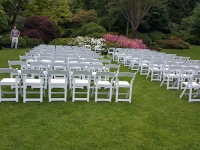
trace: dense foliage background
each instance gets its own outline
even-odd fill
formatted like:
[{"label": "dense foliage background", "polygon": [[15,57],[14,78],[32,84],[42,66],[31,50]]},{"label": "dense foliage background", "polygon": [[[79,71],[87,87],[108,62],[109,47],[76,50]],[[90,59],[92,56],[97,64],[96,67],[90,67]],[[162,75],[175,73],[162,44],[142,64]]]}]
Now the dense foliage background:
[{"label": "dense foliage background", "polygon": [[[123,35],[132,38],[137,38],[141,39],[149,46],[153,46],[165,45],[167,41],[160,41],[163,40],[168,40],[172,38],[177,38],[180,45],[180,40],[193,44],[200,44],[200,31],[199,27],[200,17],[200,0],[133,0],[100,0],[48,0],[44,1],[36,0],[1,0],[0,5],[0,35],[8,34],[14,25],[25,35],[31,38],[36,38],[46,43],[56,38],[73,38],[80,35],[83,36],[88,36],[97,38],[102,37],[106,34],[110,33],[116,35]],[[130,7],[126,7],[126,11],[130,12],[130,9],[134,10],[132,14],[126,15],[124,9],[119,4],[122,3]],[[35,18],[31,20],[31,16],[43,16],[43,22],[39,19]],[[134,24],[130,21],[131,17],[136,19],[137,24]],[[148,3],[148,8],[144,5]],[[146,7],[146,10],[140,9]],[[137,10],[137,14],[135,10]]]}]

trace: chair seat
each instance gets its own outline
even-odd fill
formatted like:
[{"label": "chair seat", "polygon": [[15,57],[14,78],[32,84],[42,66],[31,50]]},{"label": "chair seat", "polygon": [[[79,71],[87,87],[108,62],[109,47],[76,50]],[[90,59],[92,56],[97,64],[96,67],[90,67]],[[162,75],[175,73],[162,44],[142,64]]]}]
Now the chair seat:
[{"label": "chair seat", "polygon": [[98,81],[97,84],[100,85],[110,86],[111,85],[109,81]]},{"label": "chair seat", "polygon": [[92,72],[92,76],[96,76],[96,72]]},{"label": "chair seat", "polygon": [[51,63],[51,61],[49,60],[43,60],[40,62]]},{"label": "chair seat", "polygon": [[183,74],[182,77],[189,78],[193,75]]},{"label": "chair seat", "polygon": [[143,63],[140,65],[144,67],[145,66],[147,66],[148,68],[149,65],[145,63]]},{"label": "chair seat", "polygon": [[131,85],[126,81],[118,81],[118,86],[121,87],[129,87]]},{"label": "chair seat", "polygon": [[26,79],[25,82],[27,84],[41,84],[42,80],[40,79]]},{"label": "chair seat", "polygon": [[57,60],[53,62],[60,63],[64,63],[66,62],[61,60]]},{"label": "chair seat", "polygon": [[[196,83],[197,82],[192,82],[192,87],[194,88],[200,88],[200,84]],[[184,85],[187,85],[189,83],[187,82],[183,82]],[[190,88],[191,86],[191,84],[189,84],[188,88]]]},{"label": "chair seat", "polygon": [[83,84],[87,85],[89,81],[86,79],[75,79],[75,84]]},{"label": "chair seat", "polygon": [[173,74],[169,74],[168,77],[179,78],[181,76],[179,75]]},{"label": "chair seat", "polygon": [[3,78],[0,82],[1,85],[10,85],[11,83],[16,84],[17,81],[16,78]]},{"label": "chair seat", "polygon": [[59,84],[57,85],[61,84],[65,84],[65,79],[51,79],[50,82],[52,84]]},{"label": "chair seat", "polygon": [[155,67],[151,69],[154,71],[160,71],[161,69]]}]

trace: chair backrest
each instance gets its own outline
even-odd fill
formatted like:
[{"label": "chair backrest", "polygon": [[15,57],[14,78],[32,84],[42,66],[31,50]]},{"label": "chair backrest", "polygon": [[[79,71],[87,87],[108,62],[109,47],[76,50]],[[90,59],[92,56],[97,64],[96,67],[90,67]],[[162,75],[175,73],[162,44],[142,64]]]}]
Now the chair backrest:
[{"label": "chair backrest", "polygon": [[48,63],[44,62],[30,62],[30,67],[31,69],[44,70],[48,70]]},{"label": "chair backrest", "polygon": [[[106,66],[105,64],[105,69],[108,69],[109,72],[119,72],[120,66],[121,65],[113,64],[107,64]],[[112,71],[113,68],[114,71]]]},{"label": "chair backrest", "polygon": [[92,71],[95,72],[99,71],[99,72],[103,70],[103,65],[101,64],[87,64],[86,67],[88,71]]},{"label": "chair backrest", "polygon": [[92,76],[92,72],[88,71],[74,71],[72,76],[83,76],[81,75],[88,76]]},{"label": "chair backrest", "polygon": [[66,63],[68,61],[67,58],[63,57],[54,57],[53,59],[53,63],[54,62]]},{"label": "chair backrest", "polygon": [[193,79],[200,79],[200,74],[197,74],[193,76]]},{"label": "chair backrest", "polygon": [[119,72],[117,75],[117,77],[121,77],[125,76],[126,77],[130,77],[134,78],[136,75],[136,73],[126,72]]},{"label": "chair backrest", "polygon": [[177,66],[170,66],[168,70],[168,74],[173,73],[177,75],[181,75],[183,70],[183,67]]},{"label": "chair backrest", "polygon": [[51,63],[50,66],[50,70],[67,70],[67,64],[66,63],[54,62],[55,63]]},{"label": "chair backrest", "polygon": [[25,69],[21,71],[21,74],[24,75],[33,75],[31,74],[36,75],[44,76],[44,74],[42,70],[32,69]]},{"label": "chair backrest", "polygon": [[19,54],[20,60],[21,61],[27,61],[25,62],[31,61],[35,61],[35,57],[33,56],[20,56]]},{"label": "chair backrest", "polygon": [[69,72],[65,70],[50,70],[49,72],[48,70],[48,76],[51,78],[55,77],[53,78],[58,77],[62,77],[67,78],[69,74]]},{"label": "chair backrest", "polygon": [[7,68],[0,68],[0,73],[12,73],[17,75],[18,74],[18,70],[17,69]]},{"label": "chair backrest", "polygon": [[99,58],[98,63],[106,64],[110,64],[111,62],[111,60],[107,59],[100,59]]},{"label": "chair backrest", "polygon": [[37,57],[37,61],[42,61],[46,62],[44,61],[51,62],[52,61],[52,57],[48,57],[47,55],[47,57],[43,56],[41,57]]},{"label": "chair backrest", "polygon": [[97,72],[96,75],[97,77],[100,76],[113,77],[117,76],[116,75],[115,73],[111,72]]},{"label": "chair backrest", "polygon": [[98,60],[96,60],[92,58],[93,59],[85,59],[84,62],[86,64],[97,64],[98,62]]},{"label": "chair backrest", "polygon": [[[27,78],[36,79],[39,77],[39,80],[40,78],[43,82],[46,77],[47,79],[47,74],[43,74],[45,73],[41,70],[33,69],[25,69],[21,71],[21,75],[23,80],[23,83]],[[46,81],[41,83],[45,83],[44,86],[46,86]]]},{"label": "chair backrest", "polygon": [[[27,67],[27,62],[21,61],[12,61],[8,60],[8,64],[10,68],[16,68],[17,67],[19,69],[26,69]],[[18,67],[19,66],[21,67]]]},{"label": "chair backrest", "polygon": [[69,71],[81,70],[85,70],[85,66],[86,68],[85,64],[75,63],[71,64],[69,64],[69,69],[68,67]]}]

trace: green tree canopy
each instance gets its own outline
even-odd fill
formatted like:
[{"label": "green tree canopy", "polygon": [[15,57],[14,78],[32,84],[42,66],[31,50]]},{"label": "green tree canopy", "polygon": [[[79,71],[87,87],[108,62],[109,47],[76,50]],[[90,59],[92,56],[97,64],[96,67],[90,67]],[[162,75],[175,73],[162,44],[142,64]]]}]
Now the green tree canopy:
[{"label": "green tree canopy", "polygon": [[27,4],[29,0],[1,0],[0,3],[2,9],[6,15],[7,22],[9,26],[13,26],[16,22],[16,20],[18,16],[23,10]]},{"label": "green tree canopy", "polygon": [[38,0],[33,0],[31,1],[30,1],[25,11],[24,15],[27,16],[32,16],[37,15],[46,16],[50,18],[55,24],[57,29],[61,35],[64,34],[65,30],[62,26],[64,24],[71,21],[72,17],[72,14],[69,7],[68,2],[67,0],[48,0],[44,1]]}]

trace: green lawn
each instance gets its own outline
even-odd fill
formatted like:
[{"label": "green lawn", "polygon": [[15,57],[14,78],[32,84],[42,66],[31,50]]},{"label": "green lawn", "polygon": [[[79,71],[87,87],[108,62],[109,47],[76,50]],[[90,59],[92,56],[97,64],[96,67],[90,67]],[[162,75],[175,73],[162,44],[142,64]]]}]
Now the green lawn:
[{"label": "green lawn", "polygon": [[[46,97],[43,103],[33,102],[22,103],[22,97],[19,102],[0,102],[0,150],[22,150],[53,149],[88,150],[92,149],[131,150],[137,149],[148,150],[162,149],[169,150],[200,150],[200,103],[197,102],[189,103],[187,95],[180,99],[181,90],[167,90],[165,84],[160,88],[160,82],[152,82],[144,76],[137,74],[134,84],[132,103],[121,102],[117,103],[114,102],[114,97],[112,103],[104,102],[99,102],[95,103],[92,97],[89,103],[85,102],[77,102],[73,103],[68,95],[68,102],[53,102],[49,103]],[[0,67],[8,67],[7,60],[19,60],[19,55],[23,55],[29,49],[3,49],[0,53]],[[181,56],[189,56],[193,59],[200,59],[200,46],[191,46],[190,50],[161,50],[167,53],[175,53]],[[126,67],[121,66],[121,71],[131,71]]]}]

